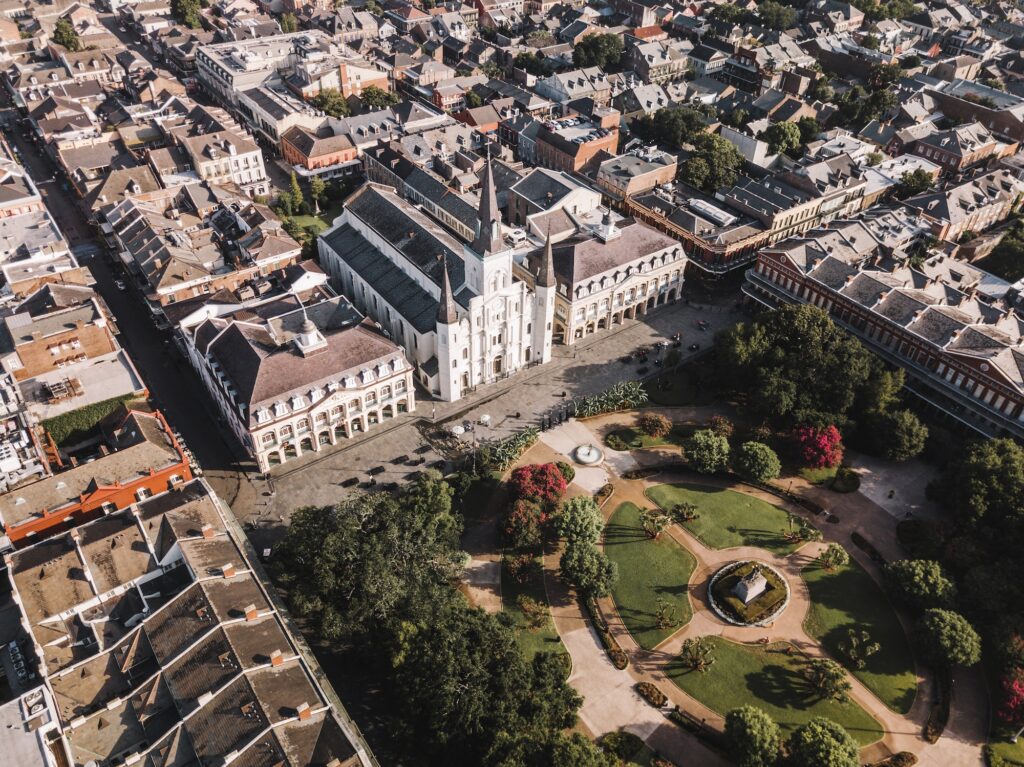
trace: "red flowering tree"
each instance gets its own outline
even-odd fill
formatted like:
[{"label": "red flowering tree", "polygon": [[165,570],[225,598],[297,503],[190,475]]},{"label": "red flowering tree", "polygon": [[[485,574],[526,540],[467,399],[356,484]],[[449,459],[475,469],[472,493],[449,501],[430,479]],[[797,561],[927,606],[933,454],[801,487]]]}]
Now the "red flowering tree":
[{"label": "red flowering tree", "polygon": [[1015,669],[1001,679],[1002,692],[1001,699],[1001,704],[997,712],[998,717],[1003,721],[1015,727],[1024,726],[1024,672],[1020,669]]},{"label": "red flowering tree", "polygon": [[546,520],[546,516],[540,504],[535,501],[524,499],[518,499],[512,504],[506,517],[504,531],[507,544],[514,549],[533,549],[541,544],[542,536],[542,527]]},{"label": "red flowering tree", "polygon": [[553,506],[559,502],[566,490],[566,482],[562,473],[554,463],[524,466],[513,471],[510,478],[509,485],[513,498],[533,500],[548,506]]},{"label": "red flowering tree", "polygon": [[805,466],[812,468],[836,467],[842,460],[844,451],[840,432],[834,424],[823,428],[808,426],[801,426],[796,428],[793,435],[800,457]]}]

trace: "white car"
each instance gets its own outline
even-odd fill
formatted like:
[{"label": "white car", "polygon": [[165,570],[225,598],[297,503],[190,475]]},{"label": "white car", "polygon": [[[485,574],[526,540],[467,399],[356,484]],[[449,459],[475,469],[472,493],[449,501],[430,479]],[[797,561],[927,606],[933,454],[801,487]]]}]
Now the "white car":
[{"label": "white car", "polygon": [[124,281],[119,279],[114,281],[116,288],[121,291],[126,291],[126,285]]}]

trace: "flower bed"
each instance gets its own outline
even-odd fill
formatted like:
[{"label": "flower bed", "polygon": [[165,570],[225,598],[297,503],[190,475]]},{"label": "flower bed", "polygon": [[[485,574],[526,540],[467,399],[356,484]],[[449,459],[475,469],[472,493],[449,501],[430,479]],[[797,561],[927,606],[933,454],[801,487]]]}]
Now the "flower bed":
[{"label": "flower bed", "polygon": [[667,703],[667,697],[655,684],[648,682],[640,682],[635,685],[636,690],[648,703],[657,708],[661,708]]}]

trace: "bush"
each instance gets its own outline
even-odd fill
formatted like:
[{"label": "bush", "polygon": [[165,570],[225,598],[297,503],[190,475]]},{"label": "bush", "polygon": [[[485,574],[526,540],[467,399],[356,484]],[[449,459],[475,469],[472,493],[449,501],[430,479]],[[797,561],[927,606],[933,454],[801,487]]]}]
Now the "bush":
[{"label": "bush", "polygon": [[644,745],[643,740],[631,733],[622,730],[606,734],[601,740],[601,745],[604,750],[623,761],[628,761],[642,749]]},{"label": "bush", "polygon": [[860,487],[860,476],[854,471],[848,467],[839,467],[830,485],[830,489],[838,493],[848,493],[855,492]]},{"label": "bush", "polygon": [[76,444],[93,436],[101,421],[116,410],[122,404],[136,399],[135,395],[129,394],[93,403],[42,421],[41,424],[56,444],[60,446]]},{"label": "bush", "polygon": [[835,425],[830,425],[823,428],[808,426],[801,426],[794,430],[793,437],[800,459],[804,465],[810,468],[829,468],[837,466],[842,460],[843,450],[840,432]]},{"label": "bush", "polygon": [[628,450],[628,446],[618,433],[610,433],[605,439],[606,445],[613,450],[618,451],[624,451]]},{"label": "bush", "polygon": [[535,501],[529,499],[521,498],[514,502],[506,517],[504,530],[506,543],[509,547],[517,549],[534,549],[540,545],[542,537],[542,526],[545,520],[545,516],[540,505]]},{"label": "bush", "polygon": [[708,429],[697,431],[689,440],[686,451],[686,457],[698,472],[706,474],[711,474],[725,470],[728,466],[729,452],[729,444],[725,438]]},{"label": "bush", "polygon": [[735,461],[737,472],[742,476],[750,481],[762,484],[778,477],[781,471],[781,463],[777,455],[768,445],[758,442],[749,441],[742,444],[736,454]]},{"label": "bush", "polygon": [[636,691],[649,703],[659,709],[667,703],[667,696],[655,685],[649,682],[640,682],[635,685]]},{"label": "bush", "polygon": [[709,419],[708,426],[714,433],[726,439],[731,439],[735,430],[734,425],[731,420],[724,416],[720,415],[714,415]]},{"label": "bush", "polygon": [[512,472],[509,482],[509,486],[513,498],[534,500],[549,506],[556,504],[566,492],[566,481],[558,467],[552,463],[547,464],[536,464],[522,467]]},{"label": "bush", "polygon": [[556,465],[564,480],[567,486],[574,480],[576,473],[575,468],[570,464],[560,460]]},{"label": "bush", "polygon": [[595,502],[600,506],[611,496],[614,491],[614,487],[611,483],[606,483],[597,492],[594,497]]},{"label": "bush", "polygon": [[652,438],[659,439],[665,437],[670,433],[672,426],[671,421],[663,415],[655,413],[643,413],[638,420],[640,430]]},{"label": "bush", "polygon": [[585,418],[610,412],[641,407],[647,403],[648,397],[643,385],[638,382],[630,381],[615,384],[603,392],[574,403],[574,415]]}]

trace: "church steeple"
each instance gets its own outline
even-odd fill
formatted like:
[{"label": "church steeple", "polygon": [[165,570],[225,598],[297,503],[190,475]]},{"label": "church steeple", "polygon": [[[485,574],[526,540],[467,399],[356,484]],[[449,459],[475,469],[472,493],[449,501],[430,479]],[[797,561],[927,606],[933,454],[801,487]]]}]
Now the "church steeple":
[{"label": "church steeple", "polygon": [[554,287],[556,283],[554,266],[553,261],[553,249],[550,228],[549,224],[536,285],[540,287]]},{"label": "church steeple", "polygon": [[505,250],[502,240],[501,225],[501,215],[498,205],[489,151],[488,152],[484,176],[481,189],[479,215],[479,228],[472,245],[473,250],[481,256]]},{"label": "church steeple", "polygon": [[446,257],[442,255],[442,266],[443,274],[441,295],[438,309],[437,322],[440,324],[449,325],[457,323],[457,312],[449,277]]}]

